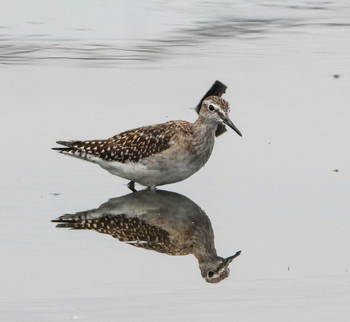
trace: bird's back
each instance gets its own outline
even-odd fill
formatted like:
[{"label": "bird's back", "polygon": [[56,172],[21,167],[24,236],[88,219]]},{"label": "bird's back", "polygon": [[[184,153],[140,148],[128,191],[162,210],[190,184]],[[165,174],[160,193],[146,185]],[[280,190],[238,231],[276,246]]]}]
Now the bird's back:
[{"label": "bird's back", "polygon": [[142,127],[126,131],[111,137],[105,140],[69,141],[58,141],[57,143],[66,146],[54,149],[66,154],[76,157],[95,162],[99,159],[110,162],[116,161],[121,163],[132,162],[138,162],[141,160],[160,153],[168,149],[177,141],[180,136],[193,134],[192,123],[184,121],[170,121],[165,123]]}]

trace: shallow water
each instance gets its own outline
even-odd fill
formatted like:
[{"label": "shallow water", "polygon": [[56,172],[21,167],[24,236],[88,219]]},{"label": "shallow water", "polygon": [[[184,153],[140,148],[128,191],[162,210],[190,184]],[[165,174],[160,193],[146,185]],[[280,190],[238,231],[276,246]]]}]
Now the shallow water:
[{"label": "shallow water", "polygon": [[[29,8],[21,6],[19,1],[3,2],[1,10],[0,49],[1,74],[0,79],[1,122],[0,131],[2,139],[1,162],[0,290],[0,321],[62,321],[76,319],[91,321],[138,320],[197,320],[210,319],[262,321],[294,321],[302,316],[308,321],[348,321],[350,294],[349,263],[350,156],[349,103],[350,47],[349,28],[350,6],[345,2],[298,1],[290,5],[280,1],[220,1],[215,5],[200,1],[153,1],[136,5],[110,2],[59,2],[49,5],[42,1]],[[59,216],[97,208],[108,200],[128,194],[125,180],[112,176],[95,165],[59,155],[50,149],[57,140],[104,138],[130,128],[175,119],[195,120],[193,108],[216,78],[229,85],[224,97],[232,104],[231,118],[243,134],[242,139],[231,130],[218,138],[211,158],[205,167],[186,181],[163,187],[193,201],[208,216],[214,233],[216,252],[225,258],[242,249],[242,254],[230,264],[231,275],[216,285],[204,283],[195,256],[172,256],[131,246],[105,235],[89,231],[57,229],[51,221]]]},{"label": "shallow water", "polygon": [[44,1],[36,1],[36,6],[24,9],[18,1],[5,1],[2,8],[0,62],[5,65],[34,64],[81,64],[91,66],[150,66],[150,63],[165,59],[172,59],[184,55],[192,57],[207,55],[220,54],[222,48],[214,46],[218,40],[235,41],[257,42],[278,34],[283,34],[285,38],[294,33],[311,33],[315,30],[345,28],[349,28],[349,7],[346,1],[331,2],[327,1],[293,1],[293,3],[281,1],[230,1],[226,0],[212,4],[205,1],[151,1],[146,4],[141,0],[129,4],[121,2],[101,1],[94,3],[63,1],[49,4]]}]

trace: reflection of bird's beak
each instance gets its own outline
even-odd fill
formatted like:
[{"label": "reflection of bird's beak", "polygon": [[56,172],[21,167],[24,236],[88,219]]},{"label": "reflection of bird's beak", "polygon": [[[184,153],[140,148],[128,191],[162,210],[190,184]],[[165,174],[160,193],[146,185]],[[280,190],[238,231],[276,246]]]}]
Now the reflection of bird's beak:
[{"label": "reflection of bird's beak", "polygon": [[241,253],[241,251],[237,251],[234,255],[226,258],[225,257],[224,264],[226,267],[232,262],[233,258],[234,259],[240,255]]},{"label": "reflection of bird's beak", "polygon": [[228,125],[231,128],[240,136],[242,137],[242,135],[240,131],[238,129],[233,123],[227,115],[224,119],[223,117],[223,120],[224,124]]}]

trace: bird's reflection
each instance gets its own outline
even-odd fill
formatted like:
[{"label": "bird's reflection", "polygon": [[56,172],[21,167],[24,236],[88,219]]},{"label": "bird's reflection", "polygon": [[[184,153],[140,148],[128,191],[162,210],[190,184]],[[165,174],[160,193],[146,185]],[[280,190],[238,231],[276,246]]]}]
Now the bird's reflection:
[{"label": "bird's reflection", "polygon": [[224,258],[217,255],[214,242],[214,234],[210,220],[203,210],[189,198],[177,193],[159,190],[155,191],[144,190],[111,199],[96,209],[61,216],[53,221],[58,223],[57,227],[62,228],[94,230],[101,233],[108,234],[115,238],[130,245],[170,255],[185,255],[192,254],[197,258],[202,277],[209,283],[217,283],[229,276],[229,265],[234,258],[240,255],[240,250],[230,257]]}]

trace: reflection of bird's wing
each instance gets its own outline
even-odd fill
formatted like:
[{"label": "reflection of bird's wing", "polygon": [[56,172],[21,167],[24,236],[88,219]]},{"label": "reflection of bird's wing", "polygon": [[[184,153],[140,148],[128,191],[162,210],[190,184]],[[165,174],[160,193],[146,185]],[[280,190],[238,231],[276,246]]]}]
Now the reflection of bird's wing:
[{"label": "reflection of bird's wing", "polygon": [[111,236],[134,246],[174,255],[183,255],[195,252],[210,252],[215,249],[213,232],[210,220],[201,208],[190,199],[177,193],[159,190],[155,191],[144,190],[135,193],[131,193],[124,196],[113,198],[95,209],[62,216],[53,221],[58,223],[57,227],[76,229],[94,230]]},{"label": "reflection of bird's wing", "polygon": [[91,230],[110,235],[115,238],[130,245],[172,255],[185,255],[189,253],[190,247],[187,245],[182,245],[179,248],[176,244],[176,238],[170,235],[169,232],[160,227],[151,225],[144,221],[138,217],[129,217],[125,215],[105,215],[93,217],[87,212],[83,212],[73,215],[64,215],[52,221],[58,223],[57,228],[68,228],[76,230],[82,229]]},{"label": "reflection of bird's wing", "polygon": [[[217,96],[221,97],[226,91],[227,86],[221,82],[217,80],[216,80],[212,86],[208,91],[203,97],[198,104],[195,109],[197,113],[199,113],[201,106],[203,102],[207,97],[212,96]],[[226,132],[226,128],[225,125],[221,124],[220,123],[217,127],[216,134],[215,132],[216,137]]]}]

